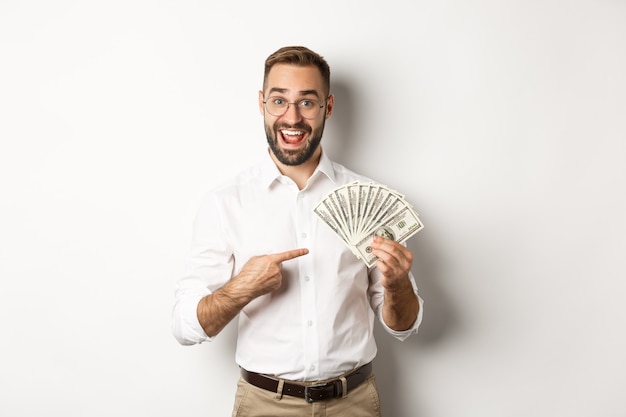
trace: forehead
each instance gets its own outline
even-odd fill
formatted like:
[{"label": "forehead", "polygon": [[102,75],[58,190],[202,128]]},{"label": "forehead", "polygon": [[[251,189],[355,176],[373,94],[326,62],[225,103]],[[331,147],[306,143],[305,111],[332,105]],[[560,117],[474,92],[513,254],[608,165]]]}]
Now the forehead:
[{"label": "forehead", "polygon": [[266,78],[265,93],[280,92],[283,94],[297,95],[316,94],[321,97],[323,95],[324,85],[322,76],[318,68],[314,66],[302,66],[287,64],[276,64],[271,69]]}]

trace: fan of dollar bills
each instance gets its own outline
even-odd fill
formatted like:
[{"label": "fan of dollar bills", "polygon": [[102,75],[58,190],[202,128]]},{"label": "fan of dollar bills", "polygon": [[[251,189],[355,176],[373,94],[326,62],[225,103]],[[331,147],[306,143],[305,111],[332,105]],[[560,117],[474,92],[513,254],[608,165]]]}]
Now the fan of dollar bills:
[{"label": "fan of dollar bills", "polygon": [[406,200],[402,194],[383,185],[372,183],[365,183],[356,181],[337,188],[326,195],[315,207],[314,211],[348,246],[358,258],[362,259],[368,267],[373,266],[377,259],[371,252],[371,244],[375,235],[377,235],[403,243],[424,227],[417,214]]}]

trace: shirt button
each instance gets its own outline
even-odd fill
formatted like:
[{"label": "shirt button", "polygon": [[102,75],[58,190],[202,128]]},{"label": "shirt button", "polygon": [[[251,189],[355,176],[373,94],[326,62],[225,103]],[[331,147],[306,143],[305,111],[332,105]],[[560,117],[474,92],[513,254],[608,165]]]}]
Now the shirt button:
[{"label": "shirt button", "polygon": [[301,232],[301,236],[303,239],[307,238],[307,234],[303,232],[302,234]]},{"label": "shirt button", "polygon": [[309,282],[311,278],[309,276],[305,276],[304,279],[306,282]]},{"label": "shirt button", "polygon": [[314,371],[315,369],[315,365],[311,365],[310,368],[311,371]]},{"label": "shirt button", "polygon": [[308,319],[307,324],[310,328],[313,324],[314,323],[310,320],[309,321]]}]

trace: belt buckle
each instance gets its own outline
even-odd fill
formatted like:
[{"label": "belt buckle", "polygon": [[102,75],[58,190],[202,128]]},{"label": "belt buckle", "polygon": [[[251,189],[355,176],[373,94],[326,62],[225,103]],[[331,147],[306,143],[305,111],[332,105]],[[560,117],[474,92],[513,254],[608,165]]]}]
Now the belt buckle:
[{"label": "belt buckle", "polygon": [[307,402],[312,403],[318,401],[324,400],[328,398],[334,398],[335,394],[335,385],[331,383],[325,383],[327,384],[312,385],[304,387],[304,395]]}]

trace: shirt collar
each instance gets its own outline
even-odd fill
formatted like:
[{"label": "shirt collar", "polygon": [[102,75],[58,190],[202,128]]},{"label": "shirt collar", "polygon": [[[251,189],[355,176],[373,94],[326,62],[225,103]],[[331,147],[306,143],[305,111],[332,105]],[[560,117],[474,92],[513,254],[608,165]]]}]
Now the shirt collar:
[{"label": "shirt collar", "polygon": [[311,177],[318,175],[318,172],[323,174],[327,176],[330,181],[336,183],[335,173],[334,168],[333,162],[331,160],[327,155],[322,149],[321,157],[318,166]]},{"label": "shirt collar", "polygon": [[[280,171],[272,159],[270,155],[271,150],[267,149],[267,152],[262,159],[260,166],[262,183],[268,187],[275,181],[279,179],[282,175]],[[336,180],[333,163],[323,150],[322,151],[320,161],[317,167],[311,177],[312,179],[318,175],[323,174],[335,184]]]}]

